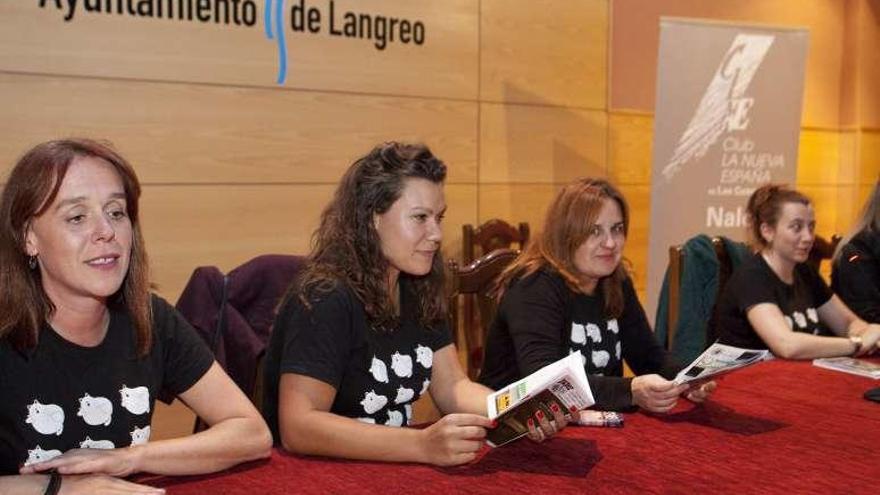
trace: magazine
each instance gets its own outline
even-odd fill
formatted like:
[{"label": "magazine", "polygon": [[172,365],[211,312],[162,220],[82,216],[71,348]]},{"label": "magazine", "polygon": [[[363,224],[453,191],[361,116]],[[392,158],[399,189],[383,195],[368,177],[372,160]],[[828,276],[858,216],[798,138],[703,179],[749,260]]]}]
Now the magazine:
[{"label": "magazine", "polygon": [[581,353],[576,352],[535,372],[528,376],[488,396],[487,401],[488,417],[497,421],[497,427],[487,432],[487,443],[493,447],[498,447],[528,434],[527,420],[539,410],[552,419],[551,405],[556,404],[570,419],[572,409],[577,411],[590,406],[595,403],[584,369]]},{"label": "magazine", "polygon": [[821,358],[813,360],[813,365],[824,368],[849,373],[874,379],[880,379],[880,364],[865,360],[848,357],[837,357],[835,358]]},{"label": "magazine", "polygon": [[700,381],[750,365],[767,359],[771,359],[772,355],[769,350],[762,350],[744,349],[715,342],[708,348],[691,364],[679,372],[673,381],[678,385],[700,380]]}]

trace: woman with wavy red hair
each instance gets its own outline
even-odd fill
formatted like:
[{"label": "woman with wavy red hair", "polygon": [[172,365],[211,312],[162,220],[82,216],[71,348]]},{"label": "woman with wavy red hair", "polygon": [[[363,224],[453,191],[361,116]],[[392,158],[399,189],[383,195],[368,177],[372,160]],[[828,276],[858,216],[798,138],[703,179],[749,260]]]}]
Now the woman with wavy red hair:
[{"label": "woman with wavy red hair", "polygon": [[[570,353],[581,352],[596,403],[594,409],[621,410],[635,405],[656,412],[667,412],[689,387],[674,385],[670,380],[681,368],[656,341],[623,263],[622,254],[629,227],[628,205],[621,193],[607,181],[599,179],[580,179],[564,187],[550,204],[542,232],[499,278],[498,287],[500,298],[499,310],[487,336],[485,362],[479,381],[490,387],[498,387],[524,377]],[[687,393],[689,398],[700,401],[715,388],[713,381]],[[635,378],[623,378],[623,360],[638,374]]]}]

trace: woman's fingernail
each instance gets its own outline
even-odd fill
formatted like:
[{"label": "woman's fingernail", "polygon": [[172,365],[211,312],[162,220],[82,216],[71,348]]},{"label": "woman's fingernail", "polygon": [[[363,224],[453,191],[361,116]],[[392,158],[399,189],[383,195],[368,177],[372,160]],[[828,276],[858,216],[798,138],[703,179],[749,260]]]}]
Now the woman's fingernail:
[{"label": "woman's fingernail", "polygon": [[543,419],[544,418],[544,414],[542,410],[539,409],[536,413],[536,416],[539,421]]},{"label": "woman's fingernail", "polygon": [[552,403],[551,405],[551,409],[554,413],[558,413],[560,409],[559,410],[559,406],[555,403]]},{"label": "woman's fingernail", "polygon": [[492,420],[490,427],[491,428],[493,429],[497,427],[498,425],[498,424],[497,420]]},{"label": "woman's fingernail", "polygon": [[527,424],[529,428],[533,428],[534,426],[534,420],[531,418],[530,417],[527,421]]},{"label": "woman's fingernail", "polygon": [[571,405],[573,406],[570,406],[570,410],[572,413],[577,412],[578,409],[577,408],[575,405]]}]

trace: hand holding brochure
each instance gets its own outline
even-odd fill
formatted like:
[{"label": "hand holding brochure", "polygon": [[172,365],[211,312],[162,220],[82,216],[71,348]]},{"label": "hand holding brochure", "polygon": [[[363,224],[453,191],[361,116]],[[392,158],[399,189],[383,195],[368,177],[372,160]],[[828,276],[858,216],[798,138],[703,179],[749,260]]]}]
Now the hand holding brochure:
[{"label": "hand holding brochure", "polygon": [[813,360],[813,365],[819,367],[849,373],[874,379],[880,379],[880,364],[873,363],[869,361],[847,357],[839,357],[835,358],[821,358]]},{"label": "hand holding brochure", "polygon": [[698,380],[702,380],[725,373],[771,358],[772,356],[769,350],[759,350],[745,349],[722,344],[716,342],[708,348],[690,365],[678,373],[673,382],[678,385]]},{"label": "hand holding brochure", "polygon": [[527,420],[540,410],[548,417],[552,417],[551,404],[556,404],[568,416],[572,408],[579,410],[590,406],[595,403],[585,372],[580,352],[576,352],[488,396],[487,401],[488,418],[497,420],[498,426],[487,433],[487,443],[494,448],[519,438],[528,433]]}]

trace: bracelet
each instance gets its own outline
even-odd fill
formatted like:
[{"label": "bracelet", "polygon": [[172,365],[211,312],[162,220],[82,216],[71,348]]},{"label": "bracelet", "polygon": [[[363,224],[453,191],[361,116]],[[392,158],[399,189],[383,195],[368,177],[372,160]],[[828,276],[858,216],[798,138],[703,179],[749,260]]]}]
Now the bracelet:
[{"label": "bracelet", "polygon": [[56,495],[59,493],[62,481],[62,477],[61,474],[53,470],[49,476],[49,481],[43,495]]}]

